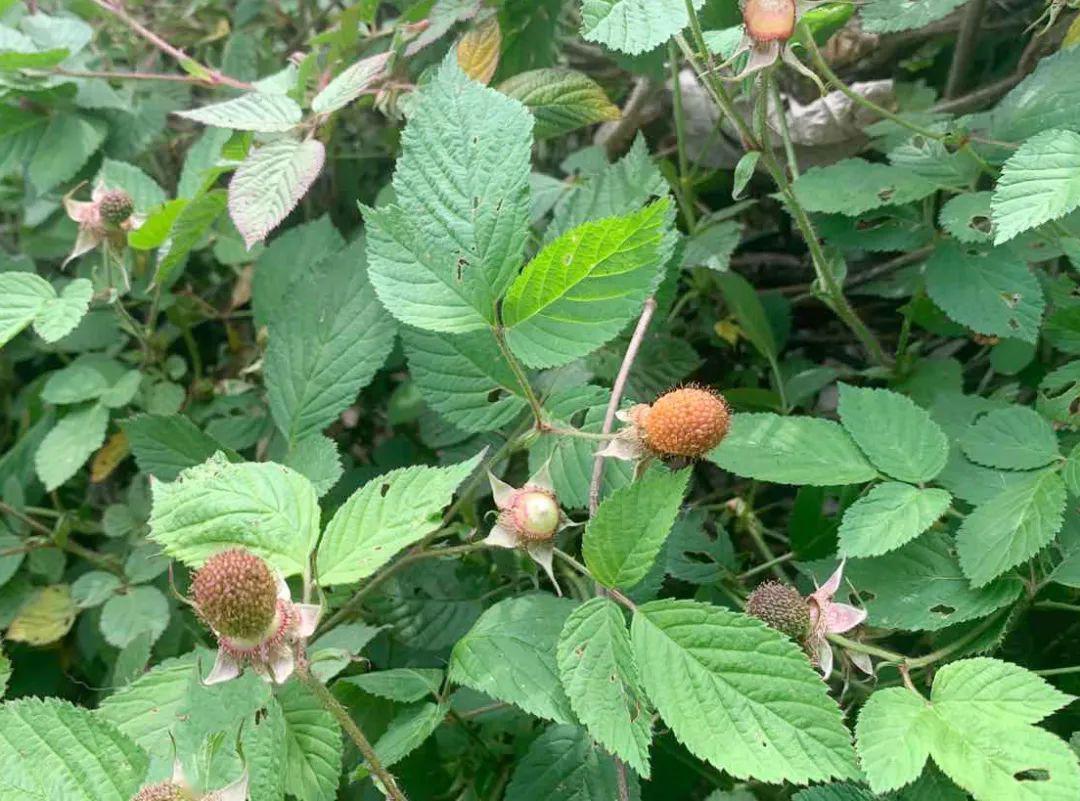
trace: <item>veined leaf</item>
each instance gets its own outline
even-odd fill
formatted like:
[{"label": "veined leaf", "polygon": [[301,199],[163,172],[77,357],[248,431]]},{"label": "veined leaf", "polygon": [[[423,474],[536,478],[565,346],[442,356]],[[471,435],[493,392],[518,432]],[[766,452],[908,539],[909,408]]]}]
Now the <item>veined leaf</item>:
[{"label": "veined leaf", "polygon": [[866,4],[860,8],[859,12],[863,27],[866,31],[874,33],[888,33],[922,28],[933,22],[946,16],[959,6],[966,0],[927,0],[917,3],[909,3],[904,0],[869,0]]},{"label": "veined leaf", "polygon": [[[585,39],[603,44],[607,47],[634,55],[642,53],[662,44],[689,24],[686,3],[681,0],[583,0],[581,10],[581,33]],[[692,0],[696,11],[704,4],[704,0]]]},{"label": "veined leaf", "polygon": [[665,236],[672,217],[667,199],[656,201],[635,214],[582,224],[548,244],[522,272],[507,293],[501,310],[510,347],[521,360],[533,368],[558,366],[585,355],[612,339],[639,311],[643,302],[659,281],[660,271],[670,254],[665,248]]},{"label": "veined leaf", "polygon": [[518,73],[498,86],[499,91],[522,102],[536,117],[535,135],[538,140],[558,136],[588,125],[619,118],[620,110],[608,98],[601,87],[585,74],[573,70],[558,68],[547,68]]},{"label": "veined leaf", "polygon": [[0,345],[4,345],[28,325],[35,320],[46,301],[56,297],[55,291],[49,283],[35,273],[13,272],[0,273]]},{"label": "veined leaf", "polygon": [[1011,406],[1003,409],[996,409],[977,419],[961,436],[960,444],[966,456],[974,462],[992,467],[1014,470],[1027,470],[1042,467],[1060,457],[1056,435],[1048,420],[1030,407]]},{"label": "veined leaf", "polygon": [[287,755],[284,766],[286,792],[294,796],[312,801],[333,801],[337,795],[342,758],[341,730],[336,720],[302,684],[292,681],[276,696],[283,710],[286,730]]},{"label": "veined leaf", "polygon": [[1047,222],[1058,219],[1080,206],[1080,134],[1066,130],[1046,130],[1028,139],[1007,160],[994,190],[991,205],[995,245],[999,245],[1025,231]]},{"label": "veined leaf", "polygon": [[270,133],[281,133],[289,131],[301,121],[303,111],[292,99],[285,95],[252,92],[233,99],[191,110],[174,112],[178,116],[220,128]]},{"label": "veined leaf", "polygon": [[449,504],[456,489],[474,470],[482,457],[482,453],[466,461],[447,467],[416,466],[395,470],[370,480],[341,506],[327,525],[318,551],[318,578],[322,585],[344,584],[369,576],[401,550],[439,527],[441,511]]},{"label": "veined leaf", "polygon": [[1044,470],[1033,474],[980,505],[965,519],[956,536],[956,543],[962,569],[975,587],[981,587],[1007,570],[1027,560],[1052,541],[1062,525],[1067,493],[1062,479],[1053,470]]},{"label": "veined leaf", "polygon": [[707,457],[721,467],[741,476],[778,483],[824,486],[861,483],[876,478],[878,474],[859,449],[848,433],[838,424],[825,419],[805,417],[785,417],[773,414],[737,414],[732,417],[731,428],[722,443]]},{"label": "veined leaf", "polygon": [[240,461],[239,457],[226,449],[212,437],[200,430],[189,418],[179,415],[140,414],[122,421],[122,426],[141,471],[163,481],[172,481],[185,469],[201,464],[219,451],[228,453],[232,461]]},{"label": "veined leaf", "polygon": [[462,333],[484,328],[495,322],[495,306],[520,266],[529,220],[529,178],[532,119],[522,104],[470,80],[460,69],[452,52],[444,61],[434,79],[420,90],[403,135],[402,152],[394,174],[395,204],[365,211],[371,281],[385,307],[402,322],[424,329],[448,333]]},{"label": "veined leaf", "polygon": [[456,47],[458,64],[464,73],[477,82],[486,85],[490,82],[498,66],[502,42],[500,23],[497,15],[490,15],[468,30],[461,38]]},{"label": "veined leaf", "polygon": [[228,192],[228,206],[231,217],[249,249],[283,221],[306,193],[321,171],[325,158],[325,147],[317,139],[308,139],[303,142],[284,137],[261,146],[243,161],[230,182]]},{"label": "veined leaf", "polygon": [[599,743],[624,760],[642,777],[649,778],[650,772],[648,750],[652,737],[649,707],[639,678],[623,613],[609,598],[598,597],[590,600],[573,611],[567,619],[558,643],[557,657],[561,680],[573,711]]},{"label": "veined leaf", "polygon": [[513,704],[531,714],[557,722],[568,723],[575,719],[559,678],[559,671],[556,661],[556,646],[565,623],[574,606],[571,600],[544,594],[532,594],[504,600],[485,610],[467,634],[456,643],[451,654],[449,679],[484,693],[498,700]]},{"label": "veined leaf", "polygon": [[383,76],[384,69],[389,57],[389,53],[384,53],[362,59],[344,70],[326,85],[312,101],[312,111],[318,114],[329,114],[349,104],[366,92]]},{"label": "veined leaf", "polygon": [[922,489],[898,482],[885,482],[875,487],[846,510],[838,532],[840,553],[848,557],[864,557],[877,556],[899,548],[925,531],[947,511],[952,499],[947,491],[934,488]]},{"label": "veined leaf", "polygon": [[814,167],[806,171],[793,185],[797,199],[807,210],[855,216],[882,206],[901,205],[926,197],[936,191],[935,184],[901,167],[870,162],[852,157],[825,167]]},{"label": "veined leaf", "polygon": [[[536,801],[540,799],[565,799],[569,801],[611,801],[619,796],[616,762],[581,727],[573,725],[552,725],[532,742],[527,753],[517,763],[505,795],[506,801]],[[641,798],[636,777],[631,772],[627,777],[632,801]]]},{"label": "veined leaf", "polygon": [[738,778],[752,777],[763,781],[804,783],[834,778],[857,778],[853,749],[839,709],[798,645],[754,618],[690,600],[661,600],[639,606],[633,617],[632,636],[634,651],[647,695],[676,736],[693,754]]},{"label": "veined leaf", "polygon": [[229,547],[245,547],[270,562],[286,576],[307,572],[309,555],[318,537],[319,511],[316,494],[309,481],[298,473],[272,462],[230,464],[220,452],[203,464],[183,471],[173,483],[157,481],[152,483],[153,504],[150,519],[150,538],[162,545],[169,556],[196,568],[217,551]]},{"label": "veined leaf", "polygon": [[595,578],[606,586],[628,588],[634,586],[648,573],[673,525],[687,487],[690,471],[685,469],[677,472],[659,470],[648,473],[639,480],[616,491],[601,503],[595,515],[589,520],[583,539],[582,551],[587,565]]},{"label": "veined leaf", "polygon": [[109,419],[108,409],[101,404],[91,403],[68,413],[50,430],[36,452],[34,462],[37,473],[47,490],[53,490],[71,478],[86,461],[104,442]]}]

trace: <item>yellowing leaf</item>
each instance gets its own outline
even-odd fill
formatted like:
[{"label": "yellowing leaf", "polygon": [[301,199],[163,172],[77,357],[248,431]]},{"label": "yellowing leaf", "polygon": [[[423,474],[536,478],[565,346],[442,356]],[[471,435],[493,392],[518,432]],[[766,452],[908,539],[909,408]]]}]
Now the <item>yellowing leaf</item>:
[{"label": "yellowing leaf", "polygon": [[101,449],[96,452],[91,464],[91,483],[100,483],[107,479],[115,469],[126,457],[130,452],[130,446],[125,433],[121,430],[113,434]]},{"label": "yellowing leaf", "polygon": [[68,585],[52,585],[38,590],[21,608],[8,627],[7,639],[39,646],[48,644],[60,639],[70,630],[75,620],[77,611]]},{"label": "yellowing leaf", "polygon": [[486,85],[492,78],[498,65],[502,40],[497,16],[492,15],[469,30],[457,44],[457,57],[459,66],[472,79]]}]

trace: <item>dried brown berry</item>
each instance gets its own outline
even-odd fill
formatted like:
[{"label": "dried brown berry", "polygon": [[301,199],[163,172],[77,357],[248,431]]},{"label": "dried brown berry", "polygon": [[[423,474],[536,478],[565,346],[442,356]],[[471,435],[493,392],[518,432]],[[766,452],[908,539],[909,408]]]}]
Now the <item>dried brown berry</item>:
[{"label": "dried brown berry", "polygon": [[116,227],[127,221],[134,211],[134,205],[130,195],[122,190],[111,190],[104,193],[98,202],[98,206],[101,218],[108,225]]},{"label": "dried brown berry", "polygon": [[241,641],[258,641],[266,636],[274,621],[277,610],[277,584],[274,574],[264,561],[245,549],[230,549],[214,555],[196,572],[192,585],[193,601],[201,616],[218,634]]},{"label": "dried brown berry", "polygon": [[717,446],[727,433],[730,421],[730,413],[727,403],[720,394],[709,389],[690,386],[671,391],[659,397],[642,418],[643,439],[647,447],[660,455],[671,456],[701,457]]},{"label": "dried brown berry", "polygon": [[811,627],[810,613],[806,602],[798,592],[791,586],[774,581],[764,581],[752,592],[747,600],[746,612],[797,641],[801,641],[809,635]]},{"label": "dried brown berry", "polygon": [[170,781],[166,781],[143,787],[130,801],[194,801],[194,796],[185,788],[180,785]]}]

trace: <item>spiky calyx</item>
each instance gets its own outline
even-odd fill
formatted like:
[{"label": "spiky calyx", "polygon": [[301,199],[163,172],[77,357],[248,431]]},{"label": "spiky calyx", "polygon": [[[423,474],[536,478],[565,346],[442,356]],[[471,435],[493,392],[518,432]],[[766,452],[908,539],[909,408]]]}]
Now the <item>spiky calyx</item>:
[{"label": "spiky calyx", "polygon": [[214,555],[196,572],[192,585],[193,601],[201,616],[220,635],[247,642],[256,642],[265,638],[272,626],[277,612],[277,584],[274,574],[264,561],[247,550],[237,548],[224,551]]},{"label": "spiky calyx", "polygon": [[542,541],[551,539],[559,529],[561,513],[556,497],[548,490],[526,487],[516,493],[509,511],[513,526],[521,536],[528,540]]},{"label": "spiky calyx", "polygon": [[764,581],[747,598],[746,612],[764,622],[769,626],[787,635],[797,641],[802,641],[809,635],[811,627],[810,613],[806,602],[798,592],[791,586],[774,581]]},{"label": "spiky calyx", "polygon": [[188,790],[182,786],[171,781],[167,781],[143,787],[130,801],[195,801],[195,796]]},{"label": "spiky calyx", "polygon": [[786,42],[794,33],[797,15],[795,0],[745,0],[743,7],[743,16],[746,32],[755,42],[764,43],[775,41]]},{"label": "spiky calyx", "polygon": [[128,220],[134,211],[133,201],[129,194],[121,190],[110,190],[102,195],[98,203],[101,219],[109,226],[116,227],[121,225]]},{"label": "spiky calyx", "polygon": [[643,417],[642,425],[644,441],[648,448],[660,455],[669,456],[701,457],[717,446],[727,433],[730,422],[730,412],[727,403],[719,393],[705,388],[690,386],[671,391],[658,398]]}]

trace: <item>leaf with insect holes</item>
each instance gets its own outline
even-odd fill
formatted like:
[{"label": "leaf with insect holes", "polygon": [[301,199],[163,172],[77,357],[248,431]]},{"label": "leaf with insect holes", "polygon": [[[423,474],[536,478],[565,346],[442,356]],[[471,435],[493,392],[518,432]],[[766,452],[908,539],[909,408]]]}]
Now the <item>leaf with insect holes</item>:
[{"label": "leaf with insect holes", "polygon": [[230,215],[249,250],[257,242],[261,241],[283,221],[306,193],[321,171],[325,158],[325,149],[322,143],[314,138],[302,142],[289,138],[281,138],[260,146],[243,161],[233,176],[228,188],[228,206]]}]

